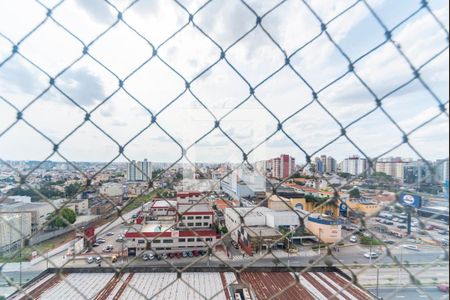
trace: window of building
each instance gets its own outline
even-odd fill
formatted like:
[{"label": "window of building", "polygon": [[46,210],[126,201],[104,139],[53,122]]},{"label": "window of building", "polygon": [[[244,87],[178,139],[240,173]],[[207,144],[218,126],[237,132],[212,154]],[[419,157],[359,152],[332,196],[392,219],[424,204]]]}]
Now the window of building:
[{"label": "window of building", "polygon": [[200,222],[196,223],[195,224],[196,227],[201,227],[202,225],[202,223]]},{"label": "window of building", "polygon": [[193,220],[195,218],[192,216],[188,216],[187,219],[189,220]]},{"label": "window of building", "polygon": [[141,239],[140,238],[137,242],[140,244],[146,243],[145,242],[145,240]]},{"label": "window of building", "polygon": [[203,242],[203,238],[197,238],[197,242]]},{"label": "window of building", "polygon": [[179,241],[181,243],[185,242],[187,240],[184,238],[180,238]]},{"label": "window of building", "polygon": [[194,226],[194,223],[187,223],[187,225],[191,227]]},{"label": "window of building", "polygon": [[195,219],[197,220],[201,220],[202,218],[202,216],[196,216]]},{"label": "window of building", "polygon": [[203,223],[203,226],[209,226],[209,223],[205,223],[207,222]]},{"label": "window of building", "polygon": [[167,243],[165,244],[169,243],[173,243],[173,240],[163,240],[163,243]]},{"label": "window of building", "polygon": [[205,241],[208,242],[212,242],[212,238],[206,238]]},{"label": "window of building", "polygon": [[156,244],[157,243],[161,243],[161,240],[155,240],[152,242]]},{"label": "window of building", "polygon": [[195,242],[195,239],[193,238],[188,238],[188,242]]},{"label": "window of building", "polygon": [[204,216],[203,218],[206,220],[210,219],[210,216]]}]

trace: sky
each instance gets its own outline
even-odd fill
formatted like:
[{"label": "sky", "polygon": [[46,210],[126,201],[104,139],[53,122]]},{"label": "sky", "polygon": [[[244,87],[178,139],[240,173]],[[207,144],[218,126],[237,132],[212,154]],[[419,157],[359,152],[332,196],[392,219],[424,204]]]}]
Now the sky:
[{"label": "sky", "polygon": [[[448,157],[449,146],[448,89],[449,78],[447,34],[425,8],[409,18],[420,7],[420,0],[372,0],[367,2],[385,26],[391,30],[393,39],[407,58],[402,57],[394,45],[386,41],[385,30],[362,1],[338,0],[334,1],[220,0],[178,0],[140,0],[130,7],[130,0],[66,0],[61,2],[53,0],[0,1],[0,158],[4,160],[44,160],[53,152],[53,144],[59,144],[58,151],[49,160],[92,161],[124,161],[128,159],[173,162],[181,157],[183,147],[189,160],[195,162],[241,161],[245,151],[252,162],[288,153],[303,162],[306,155],[328,154],[340,160],[350,155],[419,157],[417,153],[430,160]],[[443,0],[429,1],[430,7],[448,31],[448,2]],[[389,151],[402,142],[403,134],[398,127],[408,134],[413,149],[405,144]],[[419,129],[415,129],[440,113],[439,101],[444,103],[446,112]],[[408,62],[420,70],[421,81],[415,79]],[[384,111],[376,108],[376,98],[381,99]],[[23,112],[23,120],[15,123],[18,110]],[[353,62],[355,73],[348,72],[349,60]],[[341,135],[341,126],[345,128],[350,141]],[[257,15],[263,16],[260,26],[256,26]],[[326,24],[326,32],[322,32],[320,20]],[[124,147],[124,156],[119,155],[119,145]],[[117,21],[118,11],[123,12],[121,21]],[[90,112],[90,121],[85,122],[86,112]],[[19,51],[11,56],[14,44]],[[189,21],[189,13],[194,14],[193,23]],[[225,58],[221,60],[221,49],[225,50]],[[50,78],[55,78],[53,87],[49,85]],[[282,123],[282,131],[277,131],[278,123]],[[45,17],[51,7],[51,18]],[[313,90],[318,96],[313,102]],[[218,119],[220,128],[214,128]],[[151,124],[153,114],[156,123]],[[88,53],[83,55],[85,45]],[[287,66],[285,56],[290,58]]]}]

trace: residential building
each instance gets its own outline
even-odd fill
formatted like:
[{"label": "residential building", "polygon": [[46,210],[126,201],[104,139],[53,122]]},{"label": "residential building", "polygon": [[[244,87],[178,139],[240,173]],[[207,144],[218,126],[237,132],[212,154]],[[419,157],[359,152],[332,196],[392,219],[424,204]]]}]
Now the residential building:
[{"label": "residential building", "polygon": [[346,158],[342,163],[342,170],[340,170],[344,173],[348,173],[353,175],[356,176],[360,175],[368,171],[368,162],[366,158],[361,158],[357,155],[355,155],[348,158]]},{"label": "residential building", "polygon": [[127,174],[127,181],[147,181],[152,179],[152,167],[151,162],[150,162],[146,159],[143,161],[134,161],[134,160],[130,163],[128,163]]},{"label": "residential building", "polygon": [[326,158],[326,162],[325,171],[327,173],[332,174],[337,172],[337,162],[333,157],[329,156]]},{"label": "residential building", "polygon": [[376,172],[381,172],[393,177],[394,178],[398,179],[403,181],[404,177],[404,166],[408,163],[412,161],[412,159],[404,159],[400,157],[392,157],[388,158],[382,158],[378,159],[375,165],[375,168]]}]

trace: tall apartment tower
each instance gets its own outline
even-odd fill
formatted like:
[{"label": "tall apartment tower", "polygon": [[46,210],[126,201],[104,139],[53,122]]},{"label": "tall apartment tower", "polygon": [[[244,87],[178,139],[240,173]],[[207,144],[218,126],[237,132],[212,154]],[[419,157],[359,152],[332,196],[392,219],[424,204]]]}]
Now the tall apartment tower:
[{"label": "tall apartment tower", "polygon": [[151,179],[152,177],[152,171],[151,162],[150,162],[146,159],[143,161],[134,161],[134,160],[130,163],[128,164],[127,179],[129,181],[146,181]]},{"label": "tall apartment tower", "polygon": [[326,172],[332,174],[337,172],[337,162],[333,157],[329,156],[327,157]]},{"label": "tall apartment tower", "polygon": [[357,155],[353,155],[355,156],[349,156],[351,157],[345,159],[342,164],[342,172],[347,173],[349,173],[356,176],[362,174],[366,172],[368,168],[368,163],[367,159],[363,158],[361,158]]}]

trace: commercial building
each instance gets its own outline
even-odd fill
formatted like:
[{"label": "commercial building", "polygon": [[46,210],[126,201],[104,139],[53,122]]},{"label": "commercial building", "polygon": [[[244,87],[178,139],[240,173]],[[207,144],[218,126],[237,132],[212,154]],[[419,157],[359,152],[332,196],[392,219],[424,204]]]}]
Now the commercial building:
[{"label": "commercial building", "polygon": [[305,219],[305,225],[308,230],[321,241],[325,243],[336,243],[342,239],[341,222],[335,218],[322,214],[313,213],[308,215]]},{"label": "commercial building", "polygon": [[137,181],[147,181],[152,179],[152,167],[151,162],[150,162],[146,159],[143,161],[134,161],[134,160],[130,163],[128,163],[127,174],[127,180],[132,182]]},{"label": "commercial building", "polygon": [[134,232],[130,231],[125,234],[128,248],[128,256],[135,256],[140,252],[148,250],[153,250],[159,253],[200,250],[214,245],[220,237],[218,237],[216,231],[210,229],[198,230],[186,230],[176,229],[172,227],[173,223],[151,223],[143,226],[141,232]]},{"label": "commercial building", "polygon": [[145,220],[143,226],[139,232],[133,232],[129,231],[125,236],[127,240],[128,250],[128,255],[133,256],[140,251],[151,250],[155,250],[159,252],[168,252],[188,250],[200,250],[212,245],[219,239],[215,230],[213,230],[214,218],[214,212],[211,208],[208,203],[199,203],[195,204],[179,203],[175,200],[157,200],[152,202],[144,208],[144,212]]},{"label": "commercial building", "polygon": [[0,204],[0,213],[20,213],[18,214],[27,213],[31,213],[31,229],[32,233],[43,228],[48,219],[48,218],[55,209],[51,204],[44,202],[34,202],[30,203],[16,202],[8,200]]},{"label": "commercial building", "polygon": [[268,200],[268,208],[269,208],[275,211],[298,210],[302,210],[310,212],[314,212],[331,216],[339,217],[339,208],[336,204],[332,203],[328,203],[325,205],[320,206],[319,204],[311,201],[307,201],[303,195],[285,193],[281,193],[278,195],[272,195]]},{"label": "commercial building", "polygon": [[382,206],[378,204],[375,200],[369,199],[349,199],[345,202],[349,209],[348,211],[349,215],[350,216],[354,214],[359,214],[365,216],[373,216],[377,214],[378,212],[382,210]]},{"label": "commercial building", "polygon": [[29,237],[32,232],[32,219],[31,213],[8,213],[2,212],[0,215],[0,253],[8,251],[14,251],[16,248],[21,246],[21,241],[25,238]]},{"label": "commercial building", "polygon": [[294,174],[295,170],[295,158],[290,156],[286,154],[283,154],[278,157],[271,159],[268,164],[267,164],[270,169],[270,172],[273,178],[287,178]]},{"label": "commercial building", "polygon": [[58,208],[63,206],[66,208],[72,209],[77,215],[80,215],[89,214],[89,203],[88,199],[70,199],[62,198],[53,201],[53,205],[54,203]]},{"label": "commercial building", "polygon": [[266,181],[265,177],[255,171],[250,169],[246,167],[242,167],[235,170],[230,174],[223,179],[220,183],[221,189],[231,197],[236,199],[247,198],[251,198],[264,199],[266,190]]},{"label": "commercial building", "polygon": [[[287,209],[284,211],[274,211],[271,209],[263,207],[257,207],[255,208],[232,208],[225,209],[224,215],[225,219],[225,224],[230,233],[232,239],[241,244],[241,246],[248,254],[252,254],[261,247],[265,248],[258,239],[258,231],[261,230],[261,234],[265,233],[265,238],[260,237],[265,245],[272,240],[275,244],[279,242],[278,230],[297,228],[303,223],[305,229],[317,238],[326,243],[333,243],[339,241],[342,237],[341,226],[342,222],[337,218],[323,214],[317,213],[312,213],[298,209],[294,211]],[[273,231],[265,230],[265,228],[272,228],[277,234]],[[252,238],[256,245],[252,244]],[[247,243],[245,239],[247,236]]]}]

